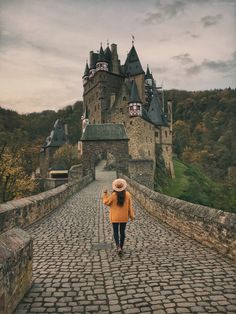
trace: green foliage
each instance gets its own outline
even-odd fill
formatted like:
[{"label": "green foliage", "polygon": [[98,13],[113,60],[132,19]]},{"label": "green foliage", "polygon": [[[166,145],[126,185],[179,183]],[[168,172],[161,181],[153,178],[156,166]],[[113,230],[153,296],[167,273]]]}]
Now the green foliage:
[{"label": "green foliage", "polygon": [[173,100],[173,145],[174,151],[181,160],[191,164],[199,164],[210,177],[216,180],[226,181],[228,169],[231,165],[236,165],[236,127],[236,89],[225,89],[223,90],[200,91],[192,92],[173,90],[166,92],[166,97]]},{"label": "green foliage", "polygon": [[162,154],[162,150],[161,145],[157,145],[156,150],[156,156],[157,156],[156,160],[156,164],[154,182],[154,190],[161,192],[162,192],[164,187],[168,184],[168,176],[167,171],[165,166],[164,161]]},{"label": "green foliage", "polygon": [[24,154],[25,156],[24,148],[14,147],[8,147],[5,143],[0,148],[0,202],[5,202],[14,198],[20,198],[31,194],[37,187],[36,182],[30,178],[26,171]]},{"label": "green foliage", "polygon": [[[39,155],[40,149],[46,138],[50,133],[56,120],[60,117],[68,126],[68,139],[71,144],[77,143],[81,136],[81,119],[83,108],[82,102],[78,101],[73,106],[69,106],[56,112],[51,110],[47,110],[40,113],[33,113],[21,115],[14,111],[0,108],[0,159],[0,170],[1,174],[0,183],[0,201],[6,201],[11,199],[28,195],[32,193],[37,193],[38,187],[35,181],[30,178],[39,166]],[[66,168],[72,162],[73,157],[70,162],[66,161]],[[8,157],[2,153],[8,151]],[[77,164],[77,159],[75,159]]]},{"label": "green foliage", "polygon": [[77,145],[65,144],[56,151],[53,157],[53,168],[58,169],[70,169],[71,167],[72,166],[79,163],[80,161],[78,157],[78,150]]},{"label": "green foliage", "polygon": [[231,212],[236,212],[236,188],[229,184],[223,184],[215,182],[208,177],[198,166],[189,165],[182,163],[179,159],[174,159],[174,165],[176,178],[172,179],[169,178],[167,183],[162,190],[163,193],[168,195],[194,203],[203,205]]}]

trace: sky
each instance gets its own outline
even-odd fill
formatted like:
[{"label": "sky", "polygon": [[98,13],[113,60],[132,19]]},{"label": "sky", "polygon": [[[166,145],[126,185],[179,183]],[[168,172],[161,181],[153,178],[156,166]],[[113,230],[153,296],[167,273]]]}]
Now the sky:
[{"label": "sky", "polygon": [[104,50],[108,44],[116,43],[121,64],[124,64],[127,54],[132,46],[132,34],[135,39],[134,44],[144,70],[148,63],[157,85],[167,89],[202,90],[220,88],[236,88],[236,0],[102,0],[0,0],[0,106],[21,113],[40,112],[44,110],[57,110],[82,99],[83,95],[82,77],[84,72],[86,61],[91,50],[95,52],[100,49],[101,42]]}]

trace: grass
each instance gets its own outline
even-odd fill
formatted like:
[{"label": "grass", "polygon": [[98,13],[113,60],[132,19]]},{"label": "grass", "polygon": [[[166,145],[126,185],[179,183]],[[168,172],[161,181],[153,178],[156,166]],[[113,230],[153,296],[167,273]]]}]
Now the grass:
[{"label": "grass", "polygon": [[189,180],[188,176],[185,175],[185,173],[188,168],[188,167],[178,160],[174,159],[173,163],[174,163],[175,174],[175,178],[171,180],[172,179],[168,180],[168,185],[163,188],[163,193],[171,196],[178,197],[184,193],[187,189],[189,184]]},{"label": "grass", "polygon": [[166,180],[165,184],[161,188],[161,192],[167,195],[171,196],[188,201],[194,203],[216,208],[222,210],[236,213],[236,188],[228,185],[215,182],[206,175],[198,166],[185,164],[178,159],[174,159],[175,178]]}]

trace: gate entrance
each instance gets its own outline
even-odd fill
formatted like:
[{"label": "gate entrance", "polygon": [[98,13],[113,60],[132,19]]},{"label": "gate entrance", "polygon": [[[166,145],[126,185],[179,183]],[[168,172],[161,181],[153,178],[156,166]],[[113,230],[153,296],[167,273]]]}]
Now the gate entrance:
[{"label": "gate entrance", "polygon": [[115,159],[114,166],[117,174],[122,173],[129,176],[129,159],[128,138],[123,124],[91,124],[87,125],[85,130],[81,138],[82,163],[83,167],[83,174],[85,175],[91,171],[95,180],[95,168],[96,164],[99,159],[106,159],[108,154],[114,155]]}]

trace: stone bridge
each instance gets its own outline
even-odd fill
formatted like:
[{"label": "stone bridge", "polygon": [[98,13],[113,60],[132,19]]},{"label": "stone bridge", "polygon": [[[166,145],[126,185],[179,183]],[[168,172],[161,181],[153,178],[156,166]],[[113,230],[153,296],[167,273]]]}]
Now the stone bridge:
[{"label": "stone bridge", "polygon": [[179,313],[196,313],[200,314],[211,313],[236,313],[236,266],[234,261],[199,243],[183,235],[159,221],[135,201],[136,218],[134,222],[127,225],[127,236],[123,256],[118,256],[113,245],[112,232],[108,216],[108,208],[104,207],[101,201],[101,193],[104,188],[110,189],[112,180],[116,177],[114,172],[104,172],[100,166],[96,170],[96,180],[74,195],[59,208],[39,221],[26,228],[33,239],[33,284],[16,309],[14,314],[37,313],[148,313],[164,314]]}]

